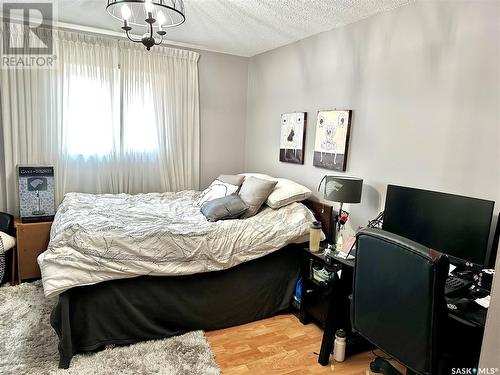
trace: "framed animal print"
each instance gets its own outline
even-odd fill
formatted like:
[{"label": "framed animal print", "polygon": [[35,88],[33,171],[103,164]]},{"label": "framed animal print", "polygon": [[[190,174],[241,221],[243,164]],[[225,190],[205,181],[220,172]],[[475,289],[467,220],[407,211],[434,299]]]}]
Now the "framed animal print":
[{"label": "framed animal print", "polygon": [[282,162],[286,162],[299,164],[303,164],[304,160],[304,142],[307,117],[307,112],[297,112],[293,113],[281,114],[281,125],[280,148],[280,153],[279,160]]},{"label": "framed animal print", "polygon": [[348,148],[351,123],[352,114],[352,110],[330,110],[328,111],[319,111],[317,117],[314,154],[313,159],[313,165],[319,167],[339,171],[346,171]]}]

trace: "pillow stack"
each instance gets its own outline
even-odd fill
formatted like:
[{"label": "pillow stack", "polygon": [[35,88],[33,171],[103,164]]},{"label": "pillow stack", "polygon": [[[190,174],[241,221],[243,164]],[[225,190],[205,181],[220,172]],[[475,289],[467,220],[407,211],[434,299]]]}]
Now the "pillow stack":
[{"label": "pillow stack", "polygon": [[274,181],[278,181],[274,189],[267,199],[266,204],[270,207],[276,209],[280,208],[292,203],[302,201],[307,199],[312,195],[312,191],[306,187],[288,179],[280,178],[274,178],[268,175],[264,174],[244,173],[239,176],[245,176],[245,178],[252,177]]},{"label": "pillow stack", "polygon": [[230,195],[223,197],[214,199],[207,202],[201,207],[202,214],[206,217],[208,221],[214,222],[220,220],[235,219],[239,217],[249,209],[249,206],[241,199],[239,195]]},{"label": "pillow stack", "polygon": [[308,199],[312,195],[312,191],[306,187],[295,182],[290,180],[281,178],[277,178],[277,183],[275,188],[266,200],[266,204],[273,209],[277,209],[285,206],[295,202],[299,202]]},{"label": "pillow stack", "polygon": [[240,218],[248,218],[253,216],[259,211],[261,207],[266,201],[268,197],[272,192],[278,181],[273,181],[250,176],[251,177],[246,177],[243,183],[239,194],[242,201],[246,203],[250,207]]},{"label": "pillow stack", "polygon": [[201,207],[201,211],[209,221],[214,221],[239,218],[244,219],[256,215],[264,204],[274,209],[278,209],[294,202],[299,202],[309,198],[312,194],[311,190],[299,184],[287,179],[276,178],[263,174],[246,173],[238,175],[221,175],[205,190],[201,194],[195,204]]},{"label": "pillow stack", "polygon": [[224,197],[229,196],[236,193],[239,189],[243,182],[245,178],[244,176],[236,175],[220,175],[217,179],[213,181],[209,187],[203,191],[198,199],[194,204],[201,207],[206,203],[210,201],[215,199]]}]

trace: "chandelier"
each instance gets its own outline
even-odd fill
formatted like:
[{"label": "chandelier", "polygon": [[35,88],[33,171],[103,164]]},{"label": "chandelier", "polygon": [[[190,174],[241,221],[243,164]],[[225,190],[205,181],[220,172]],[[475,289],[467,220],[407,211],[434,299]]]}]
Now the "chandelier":
[{"label": "chandelier", "polygon": [[[148,51],[155,45],[161,44],[166,33],[165,29],[171,27],[177,26],[185,22],[184,7],[183,0],[107,0],[107,5],[106,9],[110,15],[124,23],[122,28],[126,33],[128,39],[136,43],[142,43]],[[141,39],[136,40],[129,35],[133,25],[146,31],[143,35]]]}]

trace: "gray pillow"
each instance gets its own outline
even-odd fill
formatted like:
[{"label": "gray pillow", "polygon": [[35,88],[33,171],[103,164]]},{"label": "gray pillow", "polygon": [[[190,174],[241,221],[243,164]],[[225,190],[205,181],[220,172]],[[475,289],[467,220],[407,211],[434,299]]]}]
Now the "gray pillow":
[{"label": "gray pillow", "polygon": [[244,176],[236,175],[226,175],[222,174],[218,176],[217,179],[218,180],[222,182],[238,186],[239,187],[241,186],[245,178]]},{"label": "gray pillow", "polygon": [[250,207],[240,218],[248,218],[254,216],[260,209],[268,197],[272,192],[274,188],[278,181],[273,181],[261,179],[254,177],[247,177],[244,181],[239,191],[239,195],[243,201]]},{"label": "gray pillow", "polygon": [[207,219],[209,221],[216,222],[214,221],[229,219],[234,219],[238,217],[247,210],[248,210],[249,206],[243,202],[241,198],[237,195],[231,195],[223,197],[214,199],[205,203],[201,208],[201,212]]}]

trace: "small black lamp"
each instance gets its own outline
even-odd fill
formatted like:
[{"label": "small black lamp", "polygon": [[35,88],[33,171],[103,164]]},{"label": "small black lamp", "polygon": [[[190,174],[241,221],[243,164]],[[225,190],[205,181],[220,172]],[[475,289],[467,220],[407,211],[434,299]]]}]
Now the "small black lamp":
[{"label": "small black lamp", "polygon": [[360,203],[362,193],[363,179],[346,176],[324,176],[320,184],[320,188],[323,181],[325,181],[324,198],[326,200],[340,203],[340,208],[336,218],[337,226],[337,235],[335,238],[340,234],[342,209],[344,203]]}]

